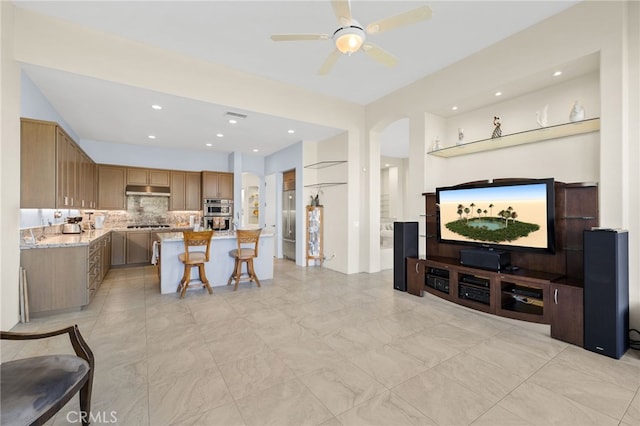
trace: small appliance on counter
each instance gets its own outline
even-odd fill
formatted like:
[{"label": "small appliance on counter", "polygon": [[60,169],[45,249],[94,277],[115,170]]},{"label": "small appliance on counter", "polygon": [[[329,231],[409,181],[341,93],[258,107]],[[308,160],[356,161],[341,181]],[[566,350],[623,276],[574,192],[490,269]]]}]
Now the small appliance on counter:
[{"label": "small appliance on counter", "polygon": [[83,217],[67,217],[66,222],[62,226],[62,234],[80,234],[82,231],[81,222]]}]

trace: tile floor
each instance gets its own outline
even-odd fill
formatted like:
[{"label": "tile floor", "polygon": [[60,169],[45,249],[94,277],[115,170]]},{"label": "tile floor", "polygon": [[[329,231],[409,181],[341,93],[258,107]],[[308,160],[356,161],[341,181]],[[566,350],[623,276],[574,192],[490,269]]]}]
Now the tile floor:
[{"label": "tile floor", "polygon": [[[13,330],[44,330],[77,323],[97,358],[92,400],[95,424],[144,425],[326,425],[624,425],[640,425],[640,352],[630,350],[619,362],[549,338],[549,326],[519,322],[479,313],[429,296],[419,298],[392,290],[392,271],[348,276],[321,268],[303,268],[286,261],[276,261],[275,279],[264,282],[262,288],[242,283],[236,293],[225,287],[215,287],[211,296],[196,288],[182,301],[175,295],[161,295],[154,266],[112,270],[87,310],[36,319]],[[62,338],[39,342],[3,342],[2,360],[46,353],[71,352],[67,339]],[[78,406],[76,397],[48,424],[58,425],[71,424]]]}]

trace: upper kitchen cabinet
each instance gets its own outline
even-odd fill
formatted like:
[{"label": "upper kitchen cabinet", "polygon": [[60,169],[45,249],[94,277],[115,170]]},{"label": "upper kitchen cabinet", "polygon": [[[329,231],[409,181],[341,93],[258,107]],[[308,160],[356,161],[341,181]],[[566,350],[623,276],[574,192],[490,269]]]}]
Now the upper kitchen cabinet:
[{"label": "upper kitchen cabinet", "polygon": [[126,174],[126,185],[143,185],[166,186],[170,186],[170,171],[168,170],[149,169],[139,168],[134,168],[128,167]]},{"label": "upper kitchen cabinet", "polygon": [[207,199],[226,199],[233,200],[233,173],[217,172],[202,172],[202,198]]},{"label": "upper kitchen cabinet", "polygon": [[171,183],[170,210],[187,210],[192,211],[203,209],[201,193],[201,172],[193,172],[171,171]]},{"label": "upper kitchen cabinet", "polygon": [[95,191],[89,189],[94,187],[94,175],[88,171],[96,165],[76,144],[57,123],[23,118],[21,124],[21,208],[95,208]]},{"label": "upper kitchen cabinet", "polygon": [[119,166],[105,165],[98,165],[98,208],[102,210],[126,210],[125,201],[125,185],[127,168]]}]

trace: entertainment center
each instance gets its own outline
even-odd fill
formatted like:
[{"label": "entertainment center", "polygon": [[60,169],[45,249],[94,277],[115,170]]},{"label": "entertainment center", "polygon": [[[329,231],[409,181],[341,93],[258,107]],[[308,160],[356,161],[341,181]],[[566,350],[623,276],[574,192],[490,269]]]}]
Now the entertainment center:
[{"label": "entertainment center", "polygon": [[[425,193],[426,257],[407,257],[407,292],[420,297],[426,292],[463,306],[504,317],[551,325],[551,337],[581,346],[583,342],[583,231],[598,226],[598,189],[595,183],[564,183],[546,179],[497,179],[492,181],[477,181],[446,188],[439,188],[433,193]],[[492,190],[496,189],[523,193],[539,184],[543,184],[536,202],[540,202],[536,212],[518,198],[500,200]],[[467,190],[472,190],[471,200],[464,197]],[[450,201],[454,203],[447,206],[448,195],[454,195]],[[491,193],[490,197],[484,197],[485,192]]]}]

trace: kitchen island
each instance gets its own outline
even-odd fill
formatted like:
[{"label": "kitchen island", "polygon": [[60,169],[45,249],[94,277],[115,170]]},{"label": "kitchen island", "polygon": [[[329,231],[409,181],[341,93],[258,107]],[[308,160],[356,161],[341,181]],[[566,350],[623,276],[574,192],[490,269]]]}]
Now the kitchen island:
[{"label": "kitchen island", "polygon": [[[175,293],[184,271],[184,266],[180,261],[178,257],[184,250],[183,232],[158,234],[159,246],[160,289],[162,294]],[[238,248],[235,233],[230,233],[215,234],[212,238],[210,250],[210,260],[205,265],[206,274],[212,288],[226,285],[234,267],[234,259],[229,255],[229,251]],[[259,256],[254,261],[254,268],[257,276],[261,281],[273,279],[274,261],[274,234],[263,231],[260,237],[258,252]],[[199,280],[198,269],[194,267],[191,276],[192,280]],[[200,287],[192,285],[193,290]]]}]

